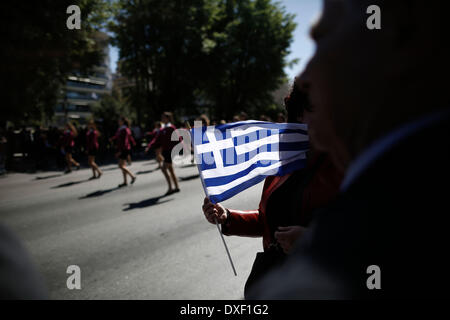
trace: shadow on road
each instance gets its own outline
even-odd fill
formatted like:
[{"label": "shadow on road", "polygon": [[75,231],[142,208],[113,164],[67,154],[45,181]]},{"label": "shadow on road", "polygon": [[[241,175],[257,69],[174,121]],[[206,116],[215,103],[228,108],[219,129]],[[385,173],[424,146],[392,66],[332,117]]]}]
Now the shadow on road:
[{"label": "shadow on road", "polygon": [[186,168],[198,166],[194,163],[190,163],[192,164],[186,164],[179,167],[181,168]]},{"label": "shadow on road", "polygon": [[53,174],[55,175],[51,175],[42,177],[37,177],[33,180],[43,180],[53,178],[59,177],[64,175],[62,174]]},{"label": "shadow on road", "polygon": [[119,187],[115,187],[113,188],[101,190],[96,191],[88,194],[84,196],[79,198],[79,200],[86,199],[90,198],[99,197],[103,195],[119,189],[120,189]]},{"label": "shadow on road", "polygon": [[196,179],[200,177],[200,175],[199,174],[195,174],[193,175],[184,177],[180,177],[179,180],[182,181],[187,181]]},{"label": "shadow on road", "polygon": [[169,199],[162,201],[158,201],[161,199],[165,197],[166,196],[159,196],[151,198],[135,203],[128,203],[123,205],[128,205],[128,207],[123,209],[123,211],[127,211],[135,209],[140,209],[156,205],[161,204],[172,200],[174,199]]},{"label": "shadow on road", "polygon": [[51,189],[53,189],[67,187],[75,185],[86,182],[93,180],[91,179],[86,179],[84,180],[74,181],[66,183],[51,187]]},{"label": "shadow on road", "polygon": [[119,170],[119,167],[117,166],[115,167],[107,168],[103,169],[103,168],[100,170],[104,171],[108,171]]},{"label": "shadow on road", "polygon": [[159,169],[153,169],[149,170],[141,171],[136,172],[137,175],[139,175],[151,173],[158,170]]}]

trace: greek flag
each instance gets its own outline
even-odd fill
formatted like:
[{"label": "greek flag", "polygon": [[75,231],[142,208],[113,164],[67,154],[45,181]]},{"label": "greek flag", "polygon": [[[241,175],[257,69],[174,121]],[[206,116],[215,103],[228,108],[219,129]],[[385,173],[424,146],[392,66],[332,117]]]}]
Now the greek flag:
[{"label": "greek flag", "polygon": [[215,203],[223,201],[260,182],[268,176],[275,175],[281,176],[305,167],[306,163],[306,152],[309,147],[309,139],[307,133],[307,128],[306,124],[282,123],[274,123],[258,121],[243,121],[235,123],[204,127],[198,127],[191,129],[195,158],[206,195]]}]

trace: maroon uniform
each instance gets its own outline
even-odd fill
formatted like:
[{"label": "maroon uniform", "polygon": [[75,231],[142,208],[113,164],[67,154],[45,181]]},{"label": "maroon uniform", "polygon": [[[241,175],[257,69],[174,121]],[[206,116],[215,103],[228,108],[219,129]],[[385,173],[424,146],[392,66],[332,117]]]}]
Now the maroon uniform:
[{"label": "maroon uniform", "polygon": [[97,152],[99,147],[98,140],[98,134],[97,130],[91,129],[86,133],[87,148],[88,154],[88,155],[93,156],[95,156]]}]

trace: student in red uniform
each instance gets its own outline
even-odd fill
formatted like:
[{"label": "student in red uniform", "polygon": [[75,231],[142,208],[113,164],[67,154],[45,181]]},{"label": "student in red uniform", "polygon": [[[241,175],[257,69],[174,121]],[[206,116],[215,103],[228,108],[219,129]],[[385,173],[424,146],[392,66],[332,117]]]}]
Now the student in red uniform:
[{"label": "student in red uniform", "polygon": [[77,131],[73,124],[69,122],[65,125],[65,129],[61,140],[61,150],[65,156],[65,158],[67,166],[65,173],[69,173],[73,171],[71,169],[73,164],[77,167],[77,171],[80,167],[80,165],[78,162],[73,159],[72,155],[73,149],[75,145],[75,141],[74,140],[77,135]]},{"label": "student in red uniform", "polygon": [[[202,208],[206,218],[209,222],[215,224],[215,221],[222,224],[222,234],[251,237],[262,237],[264,252],[258,254],[245,286],[245,295],[247,295],[249,288],[269,272],[284,262],[288,254],[292,251],[294,242],[302,235],[312,219],[313,210],[326,206],[337,195],[342,178],[342,174],[332,163],[327,155],[315,152],[312,145],[308,155],[306,168],[301,169],[284,176],[269,176],[265,180],[261,199],[258,210],[244,211],[225,208],[220,203],[214,204],[206,197]],[[301,122],[308,123],[308,115],[310,111],[306,96],[298,90],[298,86],[296,81],[289,96],[284,100],[288,114],[288,122]]]},{"label": "student in red uniform", "polygon": [[111,140],[116,140],[117,151],[116,156],[119,160],[119,167],[122,171],[124,180],[123,184],[119,184],[119,187],[123,187],[128,185],[127,180],[128,174],[131,178],[131,184],[135,183],[136,177],[126,166],[126,162],[131,154],[131,144],[136,145],[134,140],[130,129],[129,128],[129,120],[124,117],[120,117],[119,122],[118,120],[119,126],[115,136]]},{"label": "student in red uniform", "polygon": [[[145,150],[145,153],[148,153],[151,148],[154,147],[162,127],[162,125],[160,121],[156,121],[154,125],[154,129],[146,134],[146,138],[150,141],[147,146]],[[162,163],[161,158],[157,158],[158,165],[158,169],[162,168]]]},{"label": "student in red uniform", "polygon": [[[177,129],[173,124],[173,114],[170,112],[164,112],[161,117],[162,127],[158,135],[154,144],[156,148],[156,156],[158,162],[163,162],[162,168],[161,168],[169,188],[165,195],[167,195],[178,192],[180,191],[176,175],[173,168],[172,161],[171,153],[174,146],[180,142],[177,140],[172,142],[172,133]],[[172,185],[172,181],[174,186],[174,189]]]},{"label": "student in red uniform", "polygon": [[98,166],[95,162],[95,158],[98,152],[99,147],[98,140],[99,133],[96,127],[94,120],[90,120],[88,124],[88,130],[86,134],[87,149],[88,157],[88,165],[92,168],[93,174],[92,179],[101,178],[102,172]]}]

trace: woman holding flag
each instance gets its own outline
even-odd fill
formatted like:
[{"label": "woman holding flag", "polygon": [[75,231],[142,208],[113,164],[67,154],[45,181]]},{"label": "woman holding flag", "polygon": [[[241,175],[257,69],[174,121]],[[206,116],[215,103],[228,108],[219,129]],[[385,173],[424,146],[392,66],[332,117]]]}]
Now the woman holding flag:
[{"label": "woman holding flag", "polygon": [[[232,235],[254,237],[262,237],[264,252],[258,254],[244,289],[246,297],[250,287],[274,268],[282,264],[296,242],[302,235],[312,219],[312,213],[316,209],[326,206],[337,194],[342,177],[342,173],[337,170],[327,155],[317,153],[311,148],[308,154],[308,158],[306,167],[283,176],[269,176],[265,180],[261,199],[258,210],[245,211],[235,210],[223,207],[220,203],[214,204],[206,197],[202,208],[206,218],[209,222],[215,224],[217,220],[222,226],[222,233],[226,235]],[[307,123],[311,112],[307,97],[299,88],[297,77],[290,94],[285,100],[285,105],[288,112],[288,122]]]}]

